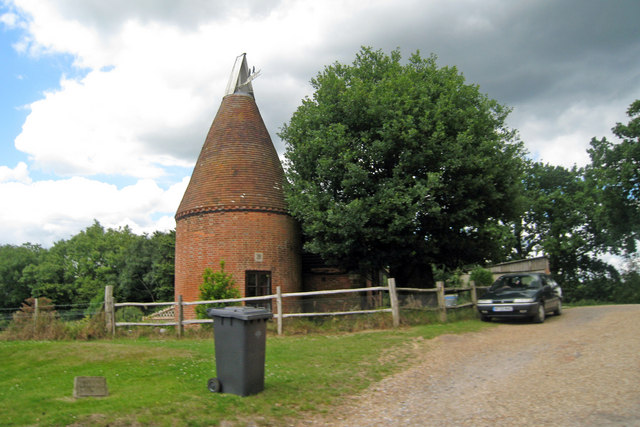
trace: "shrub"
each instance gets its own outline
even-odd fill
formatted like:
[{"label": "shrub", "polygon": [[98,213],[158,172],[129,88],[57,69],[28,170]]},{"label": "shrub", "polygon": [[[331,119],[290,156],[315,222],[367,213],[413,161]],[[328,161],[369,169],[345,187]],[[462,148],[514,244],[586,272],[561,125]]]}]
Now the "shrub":
[{"label": "shrub", "polygon": [[143,311],[139,307],[133,306],[126,306],[121,308],[116,311],[115,316],[117,322],[140,322],[144,315]]},{"label": "shrub", "polygon": [[38,339],[49,340],[56,340],[68,338],[67,329],[63,321],[61,321],[50,299],[40,297],[37,301],[37,311],[36,309],[36,298],[28,298],[22,305],[19,311],[14,313],[12,320],[4,334],[5,339],[24,340]]},{"label": "shrub", "polygon": [[[235,286],[235,282],[230,274],[224,271],[224,261],[220,261],[220,271],[214,273],[210,268],[206,268],[203,274],[203,282],[200,286],[200,293],[199,300],[204,301],[211,300],[241,298],[240,292]],[[203,319],[208,318],[207,309],[209,308],[235,304],[214,304],[197,305],[195,310],[198,318]]]},{"label": "shrub", "polygon": [[104,292],[98,292],[91,300],[88,307],[84,312],[85,316],[91,316],[95,314],[100,312],[104,306]]},{"label": "shrub", "polygon": [[66,323],[69,338],[76,340],[89,340],[105,338],[107,335],[107,331],[105,327],[105,318],[104,311],[102,311],[93,316],[87,316],[80,320]]},{"label": "shrub", "polygon": [[470,280],[474,281],[476,286],[490,286],[493,282],[493,275],[491,271],[487,269],[481,267],[477,267],[473,269],[470,275]]},{"label": "shrub", "polygon": [[42,297],[38,299],[37,316],[35,298],[27,298],[18,312],[14,313],[11,321],[0,337],[7,340],[59,340],[74,339],[85,340],[102,338],[106,336],[104,313],[100,312],[94,316],[87,316],[81,320],[64,322],[60,317],[50,299]]}]

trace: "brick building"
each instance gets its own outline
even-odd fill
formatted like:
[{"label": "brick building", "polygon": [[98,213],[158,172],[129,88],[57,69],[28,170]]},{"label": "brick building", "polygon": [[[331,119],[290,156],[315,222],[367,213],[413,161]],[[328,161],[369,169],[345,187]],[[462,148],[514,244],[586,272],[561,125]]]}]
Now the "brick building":
[{"label": "brick building", "polygon": [[[275,293],[276,285],[281,287],[283,293],[300,291],[302,287],[301,246],[299,227],[288,211],[284,198],[283,188],[284,176],[282,166],[254,99],[251,81],[256,75],[250,72],[244,53],[236,60],[226,92],[206,138],[189,183],[176,214],[175,295],[182,295],[185,301],[197,301],[204,268],[219,270],[221,261],[225,261],[225,270],[231,274],[243,296],[257,296]],[[192,310],[184,314],[189,318],[193,316]]]}]

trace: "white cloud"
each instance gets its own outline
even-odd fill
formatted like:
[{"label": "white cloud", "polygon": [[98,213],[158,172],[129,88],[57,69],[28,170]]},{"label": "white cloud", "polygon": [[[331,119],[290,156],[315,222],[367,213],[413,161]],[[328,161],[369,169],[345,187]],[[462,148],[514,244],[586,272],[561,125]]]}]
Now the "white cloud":
[{"label": "white cloud", "polygon": [[6,166],[0,165],[0,183],[7,182],[17,182],[27,184],[31,182],[31,178],[30,178],[27,164],[23,162],[19,162],[16,167],[12,169]]},{"label": "white cloud", "polygon": [[515,128],[519,129],[520,135],[534,159],[540,161],[569,168],[575,165],[584,167],[590,160],[587,151],[592,138],[600,139],[604,137],[611,141],[617,141],[610,130],[616,122],[623,120],[622,114],[627,108],[626,100],[619,100],[612,102],[599,104],[597,109],[583,102],[567,102],[567,106],[559,110],[553,105],[547,105],[543,102],[522,107],[515,110],[510,121]]},{"label": "white cloud", "polygon": [[200,118],[204,100],[190,95],[186,89],[173,88],[151,74],[147,77],[138,73],[127,73],[117,68],[108,72],[92,71],[82,81],[62,80],[60,90],[47,93],[44,99],[31,104],[31,111],[24,124],[22,132],[16,139],[16,147],[32,157],[34,167],[63,176],[104,174],[132,176],[138,178],[157,177],[163,175],[163,166],[190,166],[193,161],[186,161],[155,148],[152,141],[143,140],[144,136],[152,132],[169,132],[175,128],[189,127],[193,120]]},{"label": "white cloud", "polygon": [[14,13],[12,13],[8,12],[10,13],[5,13],[1,15],[0,16],[0,22],[10,28],[14,28],[18,25],[19,19],[19,17]]},{"label": "white cloud", "polygon": [[105,227],[116,227],[129,225],[134,232],[142,233],[157,230],[168,230],[174,228],[173,216],[188,183],[188,176],[165,191],[151,180],[140,180],[135,184],[119,189],[114,185],[79,177],[73,178],[62,180],[41,181],[28,184],[17,182],[0,183],[0,200],[12,200],[0,209],[0,233],[3,237],[3,242],[18,244],[30,241],[48,245],[59,239],[67,239],[89,225],[96,219]]}]

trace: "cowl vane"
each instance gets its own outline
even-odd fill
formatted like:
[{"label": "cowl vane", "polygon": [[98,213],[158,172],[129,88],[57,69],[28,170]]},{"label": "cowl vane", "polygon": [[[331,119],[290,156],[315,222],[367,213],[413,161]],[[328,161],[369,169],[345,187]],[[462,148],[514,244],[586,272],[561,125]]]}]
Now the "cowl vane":
[{"label": "cowl vane", "polygon": [[260,70],[256,71],[255,68],[249,69],[246,58],[246,52],[237,57],[231,73],[229,81],[225,92],[225,96],[235,94],[246,94],[253,97],[253,90],[251,82],[260,75]]}]

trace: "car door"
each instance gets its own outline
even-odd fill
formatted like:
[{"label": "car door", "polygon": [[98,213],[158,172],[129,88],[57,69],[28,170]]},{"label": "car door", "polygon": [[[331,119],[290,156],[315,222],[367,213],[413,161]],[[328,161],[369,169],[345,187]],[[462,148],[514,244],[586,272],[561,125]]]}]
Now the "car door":
[{"label": "car door", "polygon": [[545,303],[545,311],[552,311],[558,308],[559,299],[557,295],[554,291],[552,284],[554,283],[552,279],[546,276],[541,277],[543,288],[543,299]]}]

